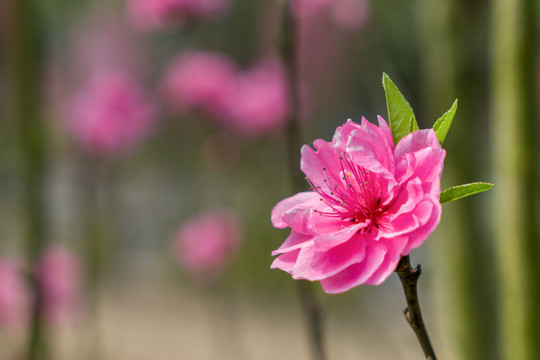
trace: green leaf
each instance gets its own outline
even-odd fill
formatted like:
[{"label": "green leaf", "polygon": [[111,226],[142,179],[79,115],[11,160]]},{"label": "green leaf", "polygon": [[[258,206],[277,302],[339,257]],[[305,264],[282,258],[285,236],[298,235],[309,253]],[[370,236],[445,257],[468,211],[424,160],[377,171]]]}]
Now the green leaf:
[{"label": "green leaf", "polygon": [[419,128],[415,118],[414,119],[414,114],[410,119],[409,133],[413,132],[417,130],[419,130]]},{"label": "green leaf", "polygon": [[387,74],[383,72],[383,77],[382,81],[385,92],[388,114],[388,120],[393,136],[395,145],[405,136],[411,132],[417,130],[418,128],[417,122],[411,107],[397,87]]},{"label": "green leaf", "polygon": [[465,184],[448,188],[441,193],[440,198],[440,204],[447,202],[452,201],[473,195],[482,192],[486,191],[494,187],[495,185],[490,183],[482,182],[477,182],[473,183]]},{"label": "green leaf", "polygon": [[438,119],[433,126],[435,132],[440,144],[442,145],[446,137],[458,107],[458,100],[456,99],[453,104],[451,108]]}]

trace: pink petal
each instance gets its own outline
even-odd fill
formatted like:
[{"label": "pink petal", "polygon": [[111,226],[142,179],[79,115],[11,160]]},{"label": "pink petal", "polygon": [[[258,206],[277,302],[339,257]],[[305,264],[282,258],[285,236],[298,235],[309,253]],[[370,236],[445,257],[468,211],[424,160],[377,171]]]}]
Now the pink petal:
[{"label": "pink petal", "polygon": [[421,182],[419,178],[414,178],[403,186],[403,184],[401,188],[398,196],[387,211],[388,215],[387,221],[391,221],[395,218],[403,214],[411,212],[416,206],[424,197],[424,193]]},{"label": "pink petal", "polygon": [[338,217],[328,216],[325,214],[333,211],[332,209],[322,202],[316,208],[300,207],[291,210],[285,214],[282,221],[286,222],[290,228],[301,233],[316,236],[341,231],[343,228],[351,225],[350,221],[344,221]]},{"label": "pink petal", "polygon": [[305,144],[301,149],[301,169],[314,186],[320,186],[325,190],[327,186],[325,181],[329,178],[334,182],[339,181],[339,172],[341,171],[339,158],[346,148],[337,149],[330,143],[320,140],[316,140],[313,145],[318,149],[316,150]]},{"label": "pink petal", "polygon": [[279,228],[285,228],[289,225],[283,221],[283,217],[285,213],[296,207],[301,206],[314,206],[320,202],[320,198],[318,194],[314,192],[301,192],[296,194],[277,203],[274,207],[271,213],[271,220],[274,227]]},{"label": "pink petal", "polygon": [[293,230],[280,247],[272,252],[273,256],[284,253],[290,252],[305,246],[305,243],[313,238],[313,236],[302,234],[297,232]]},{"label": "pink petal", "polygon": [[339,181],[339,174],[341,170],[341,165],[340,158],[345,150],[350,133],[361,126],[349,120],[344,125],[337,128],[331,143],[319,139],[314,142],[315,151],[311,147],[304,145],[301,150],[301,169],[314,185],[325,187],[325,179],[330,176],[334,182]]},{"label": "pink petal", "polygon": [[435,133],[433,129],[426,129],[422,130],[418,130],[411,133],[402,138],[396,146],[394,153],[396,160],[398,160],[406,154],[414,152],[426,148],[441,149],[440,143],[438,141]]},{"label": "pink petal", "polygon": [[276,269],[276,268],[284,271],[288,273],[292,273],[295,264],[299,253],[301,249],[298,249],[281,255],[276,258],[271,265],[271,269]]},{"label": "pink petal", "polygon": [[316,251],[314,246],[307,247],[301,251],[298,257],[296,266],[293,272],[293,278],[297,279],[318,280],[324,279],[334,275],[354,264],[363,261],[366,254],[367,239],[361,236],[353,236],[350,240],[327,251]]},{"label": "pink petal", "polygon": [[340,245],[349,240],[358,232],[359,232],[369,224],[366,223],[354,223],[356,224],[345,227],[339,231],[334,232],[317,236],[313,238],[315,243],[315,247],[317,251],[325,251],[330,249],[336,246]]},{"label": "pink petal", "polygon": [[282,221],[293,230],[302,234],[311,235],[318,235],[341,230],[344,226],[348,226],[350,223],[342,220],[337,217],[326,216],[322,214],[332,211],[327,205],[319,199],[319,200],[314,207],[314,205],[309,206],[301,205],[293,208],[284,213],[282,217]]},{"label": "pink petal", "polygon": [[390,238],[414,232],[427,223],[431,216],[432,211],[434,211],[434,205],[428,194],[428,199],[425,198],[415,206],[414,210],[410,212],[397,217],[386,223],[380,227],[379,232],[380,237]]},{"label": "pink petal", "polygon": [[361,127],[362,126],[354,122],[350,119],[348,119],[345,124],[337,128],[332,140],[332,143],[341,148],[345,148],[349,138],[351,132]]},{"label": "pink petal", "polygon": [[[350,155],[353,162],[357,165],[373,172],[378,173],[389,179],[393,179],[394,167],[393,142],[388,136],[387,129],[382,129],[364,119],[363,117],[361,127],[350,134],[347,146],[347,151]],[[382,118],[378,121],[385,123]]]},{"label": "pink petal", "polygon": [[[438,199],[430,198],[419,204],[420,209],[417,211],[429,212],[429,218],[423,222],[421,226],[409,235],[409,241],[404,249],[402,254],[406,255],[410,253],[410,251],[420,246],[435,229],[439,223],[441,218],[441,212],[442,208],[440,203],[439,203]],[[430,195],[426,195],[427,198]]]},{"label": "pink petal", "polygon": [[284,214],[282,218],[284,223],[285,223],[293,230],[302,234],[315,235],[312,229],[312,223],[313,209],[312,207],[298,206],[288,211]]},{"label": "pink petal", "polygon": [[377,270],[369,279],[365,281],[365,284],[374,285],[379,285],[387,279],[395,270],[402,256],[402,253],[407,243],[408,237],[404,236],[390,239],[382,239],[379,241],[385,241],[388,251],[385,256],[384,260]]},{"label": "pink petal", "polygon": [[387,122],[380,116],[376,117],[378,118],[379,128],[382,135],[385,139],[385,145],[388,146],[392,149],[392,153],[394,150],[394,142],[392,133],[390,128]]},{"label": "pink petal", "polygon": [[362,284],[374,274],[383,262],[387,250],[382,246],[373,245],[366,248],[366,255],[364,261],[350,266],[346,269],[331,277],[321,280],[321,284],[325,292],[330,294],[341,293],[346,291],[354,287]]},{"label": "pink petal", "polygon": [[396,169],[396,177],[401,184],[407,181],[408,179],[419,178],[422,184],[423,192],[429,193],[438,198],[440,194],[440,180],[444,164],[444,160],[446,153],[443,149],[424,148],[415,152],[405,154],[398,163]]}]

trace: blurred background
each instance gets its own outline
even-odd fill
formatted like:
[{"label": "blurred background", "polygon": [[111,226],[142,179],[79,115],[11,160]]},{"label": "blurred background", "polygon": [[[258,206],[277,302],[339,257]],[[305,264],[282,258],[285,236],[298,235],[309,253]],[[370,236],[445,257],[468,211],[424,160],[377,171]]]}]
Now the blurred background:
[{"label": "blurred background", "polygon": [[[292,109],[288,74],[278,54],[284,0],[1,0],[0,11],[0,359],[275,359],[310,359],[309,343],[296,283],[285,273],[270,269],[272,254],[289,232],[272,228],[269,212],[278,201],[294,193],[287,161],[286,124]],[[459,108],[447,140],[443,188],[476,180],[496,183],[493,191],[443,206],[443,221],[422,248],[411,253],[411,263],[424,266],[419,288],[424,315],[436,351],[442,359],[540,359],[540,256],[538,176],[537,59],[537,2],[532,0],[463,1],[459,0],[292,0],[291,6],[298,25],[297,52],[299,116],[303,144],[318,138],[330,140],[336,127],[351,119],[387,117],[381,74],[388,73],[412,105],[421,128],[430,126],[459,98]],[[421,359],[423,354],[402,313],[405,303],[396,275],[379,287],[363,286],[340,295],[316,294],[322,305],[328,359]]]}]

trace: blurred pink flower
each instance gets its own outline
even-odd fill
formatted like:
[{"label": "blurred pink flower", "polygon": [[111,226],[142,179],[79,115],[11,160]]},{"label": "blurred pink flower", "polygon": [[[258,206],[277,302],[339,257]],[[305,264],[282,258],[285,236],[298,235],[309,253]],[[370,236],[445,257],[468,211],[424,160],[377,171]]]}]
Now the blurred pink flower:
[{"label": "blurred pink flower", "polygon": [[190,272],[194,276],[202,280],[213,280],[221,274],[227,264],[237,252],[241,241],[241,227],[240,222],[236,214],[229,210],[223,209],[219,209],[200,214],[190,219],[181,226],[176,235],[173,245],[173,252],[180,265]]},{"label": "blurred pink flower", "polygon": [[116,12],[106,6],[102,11],[92,10],[76,19],[74,28],[70,30],[66,56],[60,65],[63,65],[62,71],[68,70],[68,81],[72,78],[79,78],[83,75],[92,74],[108,69],[114,69],[115,71],[132,74],[144,74],[148,72],[150,58],[145,52],[143,39]]},{"label": "blurred pink flower", "polygon": [[273,131],[283,126],[289,113],[288,82],[285,71],[281,65],[276,60],[265,60],[247,71],[241,72],[233,61],[224,55],[216,53],[199,51],[193,51],[181,55],[174,61],[165,74],[162,87],[164,96],[171,107],[180,112],[199,109],[218,123],[241,134],[260,135]]},{"label": "blurred pink flower", "polygon": [[327,8],[329,4],[332,0],[291,0],[291,6],[293,13],[296,17],[305,17],[313,15],[320,11],[321,11]]},{"label": "blurred pink flower", "polygon": [[335,22],[343,27],[350,28],[360,28],[364,26],[368,20],[370,15],[370,4],[369,0],[333,0],[331,8],[332,16]]},{"label": "blurred pink flower", "polygon": [[281,64],[273,60],[267,60],[242,74],[238,75],[228,92],[224,102],[221,116],[219,120],[228,127],[240,133],[251,135],[262,135],[280,128],[284,126],[290,111],[288,78],[285,71]]},{"label": "blurred pink flower", "polygon": [[147,30],[160,28],[170,26],[181,26],[192,21],[213,19],[222,16],[229,5],[229,0],[128,0],[128,9],[131,17],[135,25],[141,29]]},{"label": "blurred pink flower", "polygon": [[302,18],[309,17],[320,13],[329,12],[335,22],[339,25],[348,28],[361,28],[366,22],[370,13],[370,7],[369,0],[292,0],[291,4],[293,13],[297,17]]},{"label": "blurred pink flower", "polygon": [[420,245],[437,226],[441,216],[440,193],[440,180],[445,152],[441,147],[433,130],[418,130],[406,136],[394,147],[391,131],[386,122],[379,116],[379,127],[362,119],[362,125],[349,121],[337,129],[331,143],[319,139],[314,142],[315,150],[306,145],[302,148],[301,168],[312,186],[312,191],[299,193],[278,203],[272,211],[272,224],[278,228],[291,227],[291,234],[273,255],[279,255],[271,266],[292,274],[293,278],[320,281],[325,293],[340,293],[362,284],[380,285],[394,271],[401,257]]},{"label": "blurred pink flower", "polygon": [[54,246],[46,250],[41,256],[37,266],[37,275],[42,287],[44,299],[44,310],[45,314],[50,321],[57,322],[62,320],[74,314],[79,304],[79,292],[81,289],[81,269],[78,257],[68,249],[58,246]]},{"label": "blurred pink flower", "polygon": [[88,152],[100,155],[122,151],[134,148],[149,133],[155,122],[157,114],[157,109],[141,85],[130,76],[119,72],[104,72],[92,75],[83,88],[78,91],[69,103],[68,116],[68,125],[74,136]]},{"label": "blurred pink flower", "polygon": [[0,325],[7,328],[15,328],[21,326],[26,320],[27,311],[29,303],[29,294],[20,271],[13,262],[5,260],[0,260]]},{"label": "blurred pink flower", "polygon": [[165,74],[163,82],[163,90],[166,100],[172,108],[180,112],[196,109],[200,109],[210,115],[219,116],[222,110],[222,104],[238,71],[235,63],[225,55],[206,51],[193,51],[182,54],[175,60],[171,64]]}]

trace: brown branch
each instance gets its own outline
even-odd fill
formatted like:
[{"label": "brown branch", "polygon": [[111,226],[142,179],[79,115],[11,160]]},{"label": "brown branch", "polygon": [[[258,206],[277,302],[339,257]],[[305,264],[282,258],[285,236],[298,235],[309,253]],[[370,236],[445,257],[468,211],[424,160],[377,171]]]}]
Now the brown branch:
[{"label": "brown branch", "polygon": [[430,341],[422,316],[418,297],[417,286],[418,280],[421,274],[421,266],[419,265],[414,269],[411,267],[409,255],[402,257],[395,271],[398,275],[401,281],[404,291],[407,303],[407,307],[404,312],[404,314],[408,322],[415,333],[427,359],[430,360],[436,360],[436,356]]}]

